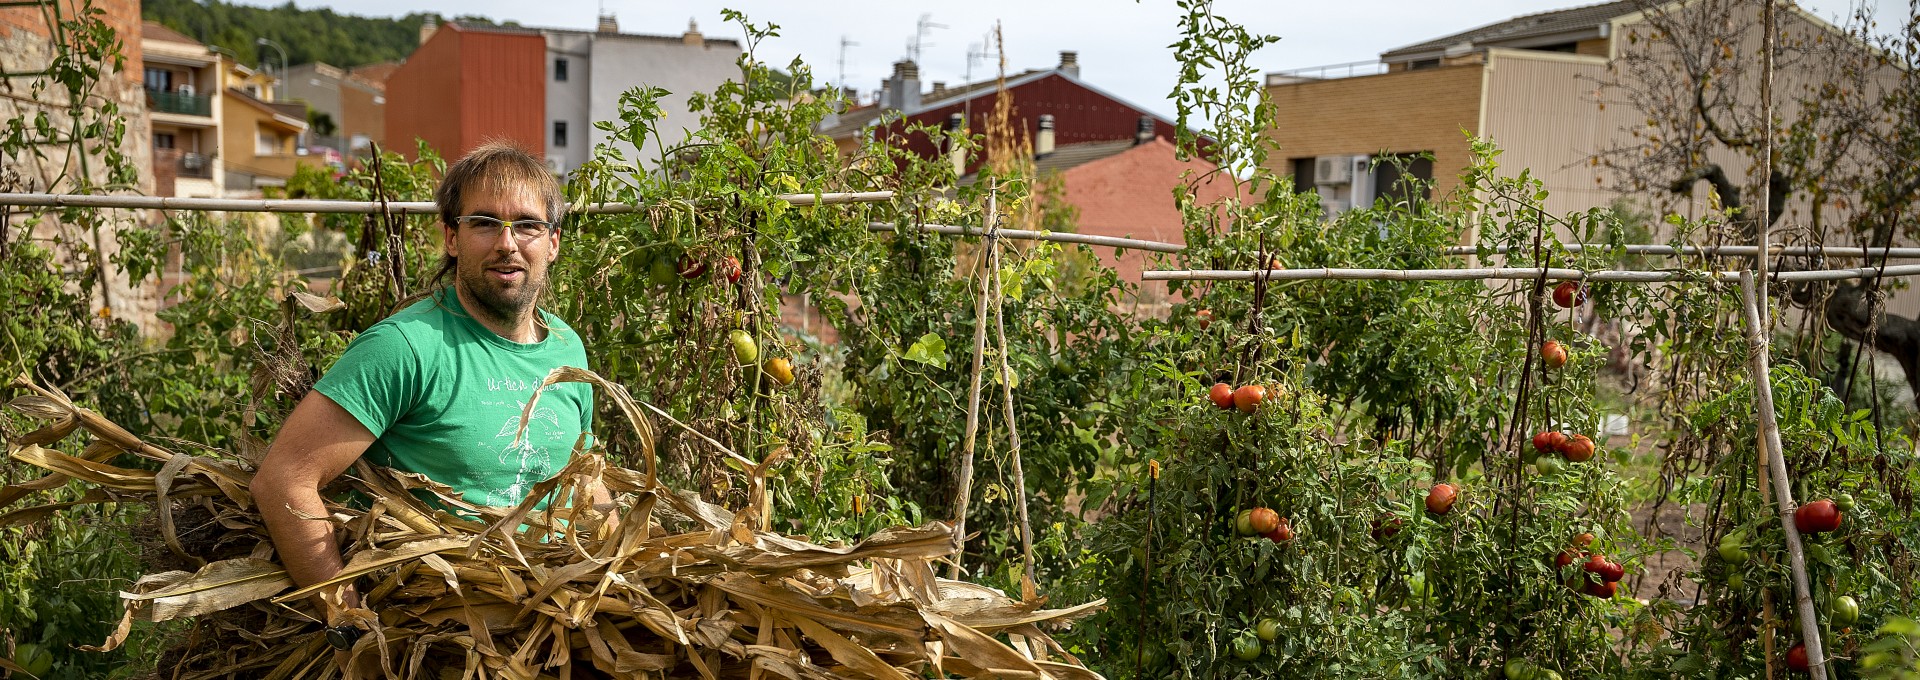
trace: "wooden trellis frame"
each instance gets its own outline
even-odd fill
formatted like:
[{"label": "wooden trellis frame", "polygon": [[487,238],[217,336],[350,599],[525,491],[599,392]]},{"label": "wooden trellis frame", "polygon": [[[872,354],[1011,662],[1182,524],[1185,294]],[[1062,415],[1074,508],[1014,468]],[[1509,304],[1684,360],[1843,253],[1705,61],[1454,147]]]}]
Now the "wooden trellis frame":
[{"label": "wooden trellis frame", "polygon": [[[176,210],[212,212],[248,212],[338,214],[439,214],[435,202],[365,201],[291,199],[226,199],[103,195],[29,193],[0,193],[0,206],[65,208],[71,207]],[[776,197],[795,206],[805,206],[885,202],[894,199],[893,191],[785,194]],[[576,213],[593,214],[617,214],[638,212],[647,208],[646,204],[597,203],[569,210]]]}]

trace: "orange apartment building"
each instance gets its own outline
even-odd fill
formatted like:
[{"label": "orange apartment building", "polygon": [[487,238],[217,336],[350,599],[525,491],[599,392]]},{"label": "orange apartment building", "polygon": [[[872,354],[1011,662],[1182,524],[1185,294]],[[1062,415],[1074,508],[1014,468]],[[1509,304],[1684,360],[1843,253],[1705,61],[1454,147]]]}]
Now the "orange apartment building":
[{"label": "orange apartment building", "polygon": [[[1381,156],[1431,153],[1432,164],[1415,163],[1412,174],[1434,182],[1433,191],[1443,195],[1460,187],[1459,175],[1469,164],[1469,135],[1490,139],[1504,151],[1498,160],[1503,174],[1528,169],[1552,192],[1545,209],[1559,215],[1608,205],[1623,195],[1606,168],[1590,162],[1596,154],[1629,144],[1632,129],[1645,124],[1646,114],[1602,91],[1601,83],[1621,76],[1612,70],[1623,53],[1659,49],[1642,35],[1650,30],[1637,0],[1625,0],[1518,17],[1383,52],[1378,62],[1269,73],[1266,86],[1277,111],[1270,135],[1281,149],[1271,162],[1274,172],[1293,175],[1299,189],[1316,188],[1331,213],[1388,193],[1387,168],[1365,169]],[[1842,31],[1805,12],[1795,9],[1779,13],[1783,35],[1840,37]],[[1704,204],[1704,188],[1691,197],[1637,196],[1655,208]],[[1745,177],[1747,166],[1743,159],[1727,154],[1709,156],[1734,177]],[[1801,65],[1802,72],[1782,71],[1780,92],[1788,92],[1787,84],[1821,77]],[[1808,212],[1805,203],[1789,204],[1788,218]],[[1688,11],[1676,3],[1671,11]]]}]

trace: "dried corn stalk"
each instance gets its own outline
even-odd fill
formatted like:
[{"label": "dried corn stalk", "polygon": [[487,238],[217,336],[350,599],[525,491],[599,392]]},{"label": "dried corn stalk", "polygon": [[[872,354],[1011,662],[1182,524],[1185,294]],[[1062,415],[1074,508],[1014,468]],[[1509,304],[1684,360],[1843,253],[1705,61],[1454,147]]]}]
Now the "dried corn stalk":
[{"label": "dried corn stalk", "polygon": [[[598,451],[577,451],[568,465],[513,508],[474,507],[424,477],[358,463],[331,491],[356,491],[369,502],[328,505],[329,520],[338,524],[348,562],[333,582],[297,589],[278,563],[247,489],[253,464],[235,456],[191,456],[154,446],[55,392],[18,380],[31,393],[9,405],[49,424],[7,444],[10,458],[48,471],[40,480],[0,488],[0,511],[34,492],[79,479],[88,489],[80,500],[0,513],[0,526],[39,520],[74,504],[102,502],[151,504],[165,548],[187,568],[148,574],[122,594],[126,615],[103,651],[122,643],[134,622],[198,617],[194,631],[163,663],[164,678],[616,678],[620,679],[819,678],[1097,678],[1040,629],[1090,613],[1104,602],[1048,611],[982,586],[936,578],[933,563],[956,552],[957,537],[948,523],[889,529],[851,546],[824,546],[763,530],[765,492],[737,513],[658,483],[649,421],[622,388],[580,369],[558,369],[544,383],[592,382],[624,412],[644,445],[645,472],[610,466]],[[344,581],[357,583],[365,602],[347,617],[369,631],[346,653],[327,646],[309,594]],[[623,502],[618,520],[592,511],[587,486],[597,478]],[[93,437],[79,457],[45,448],[82,429]],[[156,461],[158,472],[110,465],[123,452]],[[776,460],[754,463],[729,452],[750,470],[757,490]]]}]

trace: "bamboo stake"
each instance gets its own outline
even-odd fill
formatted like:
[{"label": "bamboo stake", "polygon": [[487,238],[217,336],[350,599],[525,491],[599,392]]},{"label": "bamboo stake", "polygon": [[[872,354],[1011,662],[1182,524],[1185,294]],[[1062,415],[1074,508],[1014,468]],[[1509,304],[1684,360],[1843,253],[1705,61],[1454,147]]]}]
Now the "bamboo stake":
[{"label": "bamboo stake", "polygon": [[966,523],[974,466],[974,457],[979,420],[980,397],[986,333],[986,307],[991,284],[989,273],[994,266],[996,232],[996,190],[990,185],[986,217],[987,231],[987,247],[983,255],[980,276],[980,292],[976,301],[974,347],[968,399],[968,409],[955,503],[955,535],[960,544],[954,555],[949,572],[949,579],[959,579],[964,557],[964,545],[967,539]]},{"label": "bamboo stake", "polygon": [[[0,205],[30,207],[78,207],[239,212],[346,214],[382,214],[383,208],[389,214],[438,214],[438,208],[434,202],[389,202],[357,201],[296,199],[225,199],[106,195],[29,193],[0,193]],[[892,191],[811,194],[784,194],[776,197],[798,207],[891,201],[895,195]],[[570,211],[588,214],[615,214],[639,212],[649,208],[647,204],[597,203]]]},{"label": "bamboo stake", "polygon": [[[1021,240],[1034,240],[1104,246],[1169,253],[1184,252],[1185,246],[1180,244],[1138,239],[1063,232],[1010,229],[999,229],[995,232],[1002,238]],[[923,224],[910,227],[910,230],[949,235],[984,235],[982,229],[960,225]],[[899,230],[895,224],[874,222],[868,225],[869,230],[875,232],[895,232]]]},{"label": "bamboo stake", "polygon": [[[1009,438],[1015,487],[1017,519],[1020,525],[1024,573],[1021,584],[1023,601],[1032,602],[1038,595],[1033,575],[1034,567],[1033,546],[1029,516],[1027,490],[1025,484],[1020,440],[1012,388],[1013,376],[1008,360],[1009,347],[1004,330],[1003,294],[999,266],[992,269],[996,332],[999,362],[998,371],[1003,389],[1005,415]],[[997,243],[990,243],[988,247],[997,249]]]},{"label": "bamboo stake", "polygon": [[[1542,268],[1481,268],[1396,270],[1390,269],[1315,268],[1309,269],[1259,270],[1151,270],[1142,272],[1142,281],[1167,280],[1266,281],[1339,279],[1344,280],[1528,280],[1542,277]],[[1669,270],[1662,271],[1604,270],[1590,272],[1567,268],[1547,268],[1544,276],[1551,280],[1580,280],[1595,282],[1657,283],[1707,277],[1724,282],[1737,282],[1742,274],[1738,271]],[[1769,277],[1776,282],[1806,282],[1869,278],[1882,275],[1891,277],[1920,275],[1920,265],[1896,265],[1883,268],[1868,267],[1822,270],[1776,272]]]},{"label": "bamboo stake", "polygon": [[1795,605],[1799,615],[1803,643],[1806,648],[1813,680],[1827,680],[1818,622],[1811,595],[1800,534],[1793,520],[1794,503],[1785,465],[1773,399],[1768,356],[1770,342],[1758,308],[1756,285],[1752,273],[1744,273],[1740,280],[1746,319],[1760,433],[1760,443],[1768,460],[1776,504],[1786,538],[1789,564],[1796,596]]},{"label": "bamboo stake", "polygon": [[[1750,245],[1695,246],[1680,246],[1641,244],[1618,246],[1603,244],[1570,243],[1559,246],[1567,253],[1580,253],[1590,250],[1610,252],[1617,248],[1625,255],[1646,255],[1753,256],[1759,252],[1759,247]],[[1768,249],[1769,255],[1806,256],[1817,255],[1838,258],[1920,258],[1920,247],[1789,246],[1771,244]],[[1452,256],[1470,256],[1480,254],[1477,246],[1452,246],[1443,249],[1442,254]],[[1488,248],[1491,254],[1506,254],[1512,251],[1507,245]]]}]

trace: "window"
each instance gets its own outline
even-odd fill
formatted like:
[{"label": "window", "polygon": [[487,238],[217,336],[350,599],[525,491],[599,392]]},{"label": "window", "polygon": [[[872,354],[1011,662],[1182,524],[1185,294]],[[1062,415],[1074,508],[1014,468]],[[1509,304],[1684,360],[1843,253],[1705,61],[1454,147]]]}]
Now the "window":
[{"label": "window", "polygon": [[176,149],[176,139],[174,133],[153,133],[153,147],[157,149]]},{"label": "window", "polygon": [[148,67],[144,69],[144,89],[160,92],[172,92],[174,72],[162,68]]},{"label": "window", "polygon": [[552,146],[558,148],[567,147],[567,140],[568,126],[566,121],[554,121],[553,126],[553,137]]},{"label": "window", "polygon": [[1307,157],[1291,159],[1292,173],[1294,184],[1294,192],[1299,193],[1315,193],[1315,158]]},{"label": "window", "polygon": [[568,60],[564,58],[556,58],[554,61],[554,80],[557,82],[566,82],[568,79]]},{"label": "window", "polygon": [[1437,57],[1433,59],[1428,59],[1412,61],[1408,66],[1408,70],[1416,70],[1432,68],[1436,68],[1440,66],[1440,61]]},{"label": "window", "polygon": [[276,133],[268,130],[260,130],[257,135],[256,150],[256,156],[274,156],[282,153],[280,136]]},{"label": "window", "polygon": [[1372,181],[1376,197],[1385,199],[1390,203],[1416,203],[1431,199],[1433,176],[1433,163],[1429,153],[1397,154],[1378,158],[1372,173]]}]

